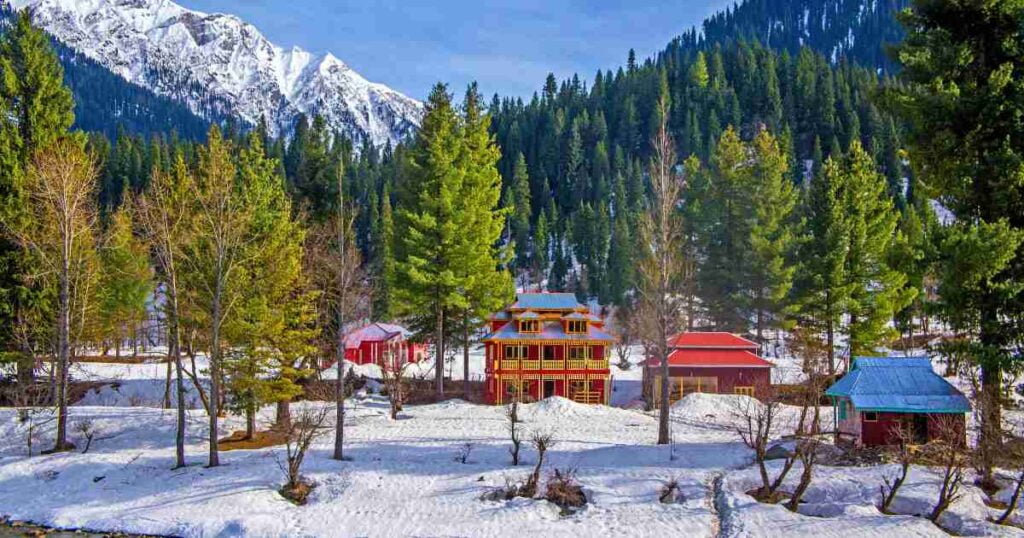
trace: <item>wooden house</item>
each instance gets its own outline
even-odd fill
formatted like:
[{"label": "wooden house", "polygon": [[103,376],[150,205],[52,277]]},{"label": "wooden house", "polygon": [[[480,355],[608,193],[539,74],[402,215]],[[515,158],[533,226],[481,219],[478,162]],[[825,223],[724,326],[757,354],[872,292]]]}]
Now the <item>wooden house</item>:
[{"label": "wooden house", "polygon": [[[854,359],[851,370],[826,391],[834,404],[835,428],[838,439],[847,441],[859,446],[874,446],[892,444],[894,440],[894,430],[902,426],[910,432],[915,442],[922,443],[936,439],[952,430],[957,435],[965,435],[965,415],[971,408],[967,397],[946,380],[933,371],[930,358],[925,357],[903,358],[871,358],[861,357]],[[938,422],[942,418],[954,421],[956,428],[948,428]]]},{"label": "wooden house", "polygon": [[400,325],[381,323],[377,322],[368,324],[357,328],[349,332],[345,338],[345,360],[358,364],[375,364],[385,367],[385,360],[394,360],[386,366],[393,368],[401,364],[400,361],[411,362],[418,362],[426,356],[426,347],[424,343],[410,341],[412,333]]},{"label": "wooden house", "polygon": [[[686,395],[695,392],[729,394],[740,394],[757,397],[771,382],[771,363],[757,355],[758,344],[729,332],[683,332],[670,338],[669,343],[672,350],[668,357],[670,384],[669,400],[674,403]],[[649,358],[646,364],[647,374],[652,381],[652,395],[655,406],[660,402],[661,386],[661,361],[656,358]]]},{"label": "wooden house", "polygon": [[591,313],[589,307],[579,304],[572,293],[520,293],[515,302],[489,318],[491,333],[484,338],[486,361],[486,400],[492,404],[503,404],[513,400],[524,401],[538,400],[552,396],[561,396],[583,403],[608,403],[610,395],[609,347],[615,339],[605,331],[603,319]]}]

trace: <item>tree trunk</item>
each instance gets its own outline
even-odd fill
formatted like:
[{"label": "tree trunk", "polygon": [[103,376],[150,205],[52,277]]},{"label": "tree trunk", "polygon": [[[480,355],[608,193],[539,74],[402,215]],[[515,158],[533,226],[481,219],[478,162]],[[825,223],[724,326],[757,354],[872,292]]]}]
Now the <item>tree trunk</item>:
[{"label": "tree trunk", "polygon": [[464,361],[463,384],[463,396],[466,401],[470,401],[469,377],[470,375],[469,358],[470,336],[469,318],[468,313],[464,313],[463,320],[463,341],[464,345],[463,356]]},{"label": "tree trunk", "polygon": [[254,405],[246,405],[245,415],[246,413],[246,430],[244,439],[249,440],[253,439],[256,428],[255,424],[256,420],[256,413]]},{"label": "tree trunk", "polygon": [[[176,458],[175,469],[186,466],[184,447],[186,422],[185,399],[185,390],[180,351],[180,329],[176,285],[170,283],[168,295],[169,309],[169,350],[176,372],[177,414],[176,435],[175,440]],[[170,280],[176,278],[172,276]]]},{"label": "tree trunk", "polygon": [[162,405],[164,409],[169,409],[171,406],[171,399],[170,392],[171,394],[172,371],[172,364],[169,360],[166,365],[165,389],[164,392],[163,403]]},{"label": "tree trunk", "polygon": [[658,347],[659,352],[661,385],[660,395],[659,424],[659,431],[657,444],[662,445],[671,443],[669,427],[670,409],[669,410],[670,390],[671,392],[668,361],[667,336],[665,336],[664,341]]},{"label": "tree trunk", "polygon": [[277,402],[276,408],[275,427],[281,431],[287,431],[291,425],[290,400],[283,400]]},{"label": "tree trunk", "polygon": [[58,325],[58,341],[57,388],[56,395],[58,412],[56,438],[53,452],[69,450],[74,447],[67,440],[67,407],[69,372],[70,346],[70,255],[71,250],[70,239],[70,234],[66,234],[61,274],[60,279]]},{"label": "tree trunk", "polygon": [[444,396],[443,377],[444,353],[444,315],[443,310],[440,305],[437,305],[436,315],[435,338],[435,383],[436,395],[439,401]]},{"label": "tree trunk", "polygon": [[210,357],[211,391],[208,404],[209,412],[209,454],[208,467],[215,467],[219,465],[218,441],[218,418],[220,399],[220,334],[221,298],[223,287],[222,278],[218,277],[212,307]]}]

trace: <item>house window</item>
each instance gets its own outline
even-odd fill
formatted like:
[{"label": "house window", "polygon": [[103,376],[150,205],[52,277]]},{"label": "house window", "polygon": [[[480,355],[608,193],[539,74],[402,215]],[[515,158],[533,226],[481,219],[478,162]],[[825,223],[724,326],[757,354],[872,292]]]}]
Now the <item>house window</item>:
[{"label": "house window", "polygon": [[684,395],[697,392],[702,393],[718,393],[718,377],[683,377],[678,379],[680,379],[682,387],[682,394]]},{"label": "house window", "polygon": [[838,403],[838,420],[847,420],[847,403],[845,400]]},{"label": "house window", "polygon": [[557,352],[555,346],[544,346],[543,351],[543,360],[557,360]]},{"label": "house window", "polygon": [[567,322],[567,332],[573,334],[582,334],[587,332],[587,321],[572,320]]},{"label": "house window", "polygon": [[506,345],[504,349],[504,359],[518,359],[527,358],[528,354],[527,350],[527,346],[523,345]]},{"label": "house window", "polygon": [[754,395],[754,386],[735,386],[734,389],[734,394],[739,395],[743,395],[753,397]]},{"label": "house window", "polygon": [[519,322],[520,332],[525,333],[540,333],[540,326],[539,321],[535,320],[525,320]]},{"label": "house window", "polygon": [[568,358],[571,360],[582,360],[591,358],[590,348],[586,346],[572,346],[568,348]]},{"label": "house window", "polygon": [[865,412],[862,414],[864,422],[877,422],[878,418],[877,412]]}]

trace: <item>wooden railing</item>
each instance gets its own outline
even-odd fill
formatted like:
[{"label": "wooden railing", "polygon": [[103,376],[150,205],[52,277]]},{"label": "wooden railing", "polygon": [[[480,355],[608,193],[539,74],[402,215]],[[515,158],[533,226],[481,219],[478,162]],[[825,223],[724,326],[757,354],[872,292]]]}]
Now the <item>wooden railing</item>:
[{"label": "wooden railing", "polygon": [[587,369],[605,369],[609,368],[608,359],[592,359],[587,361]]},{"label": "wooden railing", "polygon": [[521,368],[524,370],[539,370],[541,365],[541,361],[537,360],[522,360],[521,363]]},{"label": "wooden railing", "polygon": [[500,368],[503,370],[519,370],[519,361],[515,359],[507,359],[500,362]]},{"label": "wooden railing", "polygon": [[578,369],[583,370],[581,369],[586,369],[587,361],[585,360],[567,360],[567,368],[571,370]]},{"label": "wooden railing", "polygon": [[560,370],[565,368],[565,362],[562,360],[543,360],[541,364],[542,369],[549,370]]},{"label": "wooden railing", "polygon": [[577,403],[592,404],[603,403],[600,392],[585,390],[583,391],[578,391],[573,394],[571,399]]}]

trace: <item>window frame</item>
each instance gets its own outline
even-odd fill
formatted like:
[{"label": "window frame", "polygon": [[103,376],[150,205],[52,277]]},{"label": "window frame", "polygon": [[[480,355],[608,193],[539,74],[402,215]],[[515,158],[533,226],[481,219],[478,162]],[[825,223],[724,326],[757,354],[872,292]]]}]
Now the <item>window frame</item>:
[{"label": "window frame", "polygon": [[567,320],[566,332],[570,334],[586,334],[588,330],[588,322],[584,320]]},{"label": "window frame", "polygon": [[[569,346],[567,352],[567,356],[568,360],[588,360],[592,359],[593,354],[590,346],[583,345],[581,346]],[[574,351],[582,351],[582,356],[574,356]]]},{"label": "window frame", "polygon": [[755,387],[751,385],[745,385],[743,386],[734,386],[733,389],[734,389],[733,394],[736,395],[743,395],[751,397],[755,397]]},{"label": "window frame", "polygon": [[540,333],[540,324],[539,320],[532,319],[530,320],[521,320],[518,322],[519,326],[519,332],[522,333],[535,334]]},{"label": "window frame", "polygon": [[[529,354],[527,345],[519,344],[504,344],[503,353],[503,360],[520,360],[527,359]],[[514,356],[508,352],[513,349],[518,351]]]},{"label": "window frame", "polygon": [[864,422],[878,422],[878,412],[874,411],[862,411],[862,418]]}]

